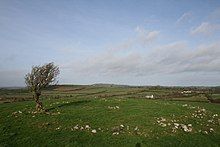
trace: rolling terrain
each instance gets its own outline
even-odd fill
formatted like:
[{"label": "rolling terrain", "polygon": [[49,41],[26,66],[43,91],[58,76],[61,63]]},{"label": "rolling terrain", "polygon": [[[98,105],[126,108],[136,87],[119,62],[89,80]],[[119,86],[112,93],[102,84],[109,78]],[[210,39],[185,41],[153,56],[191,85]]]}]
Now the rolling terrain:
[{"label": "rolling terrain", "polygon": [[[0,146],[94,146],[220,146],[220,107],[218,103],[210,103],[206,95],[210,93],[210,88],[200,87],[173,87],[147,86],[143,87],[105,84],[97,84],[93,85],[62,85],[50,87],[43,91],[41,98],[47,112],[38,114],[35,110],[35,104],[30,93],[25,89],[0,89],[0,96],[1,100],[0,107],[1,114],[0,121],[0,129],[2,133],[0,135]],[[218,100],[220,95],[216,89],[211,89],[213,99]],[[153,95],[153,99],[147,97]]]}]

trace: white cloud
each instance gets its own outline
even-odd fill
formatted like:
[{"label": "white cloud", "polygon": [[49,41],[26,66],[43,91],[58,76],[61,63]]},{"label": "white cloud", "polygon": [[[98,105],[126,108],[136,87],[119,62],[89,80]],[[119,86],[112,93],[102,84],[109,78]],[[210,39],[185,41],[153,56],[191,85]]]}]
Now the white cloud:
[{"label": "white cloud", "polygon": [[192,18],[192,12],[187,12],[185,13],[180,17],[177,19],[176,24],[181,24],[182,23],[189,22]]},{"label": "white cloud", "polygon": [[212,24],[208,22],[202,22],[200,25],[192,29],[190,33],[193,35],[201,34],[206,35],[210,35],[214,33],[215,33],[215,32],[220,30],[220,25],[218,24]]},{"label": "white cloud", "polygon": [[140,41],[144,44],[147,44],[154,41],[155,40],[156,40],[160,32],[158,31],[152,31],[150,32],[149,32],[145,34],[141,34],[139,37]]},{"label": "white cloud", "polygon": [[138,34],[137,41],[138,42],[139,42],[145,45],[150,43],[156,40],[158,37],[160,33],[160,32],[156,30],[152,31],[149,31],[145,29],[138,26],[137,26],[135,30]]},{"label": "white cloud", "polygon": [[121,43],[117,45],[111,45],[113,46],[109,47],[109,50],[118,51],[126,49],[130,49],[131,48],[136,44],[136,40],[134,39],[128,39],[126,40]]},{"label": "white cloud", "polygon": [[154,42],[158,37],[160,33],[159,31],[155,30],[149,31],[141,27],[137,26],[135,29],[136,34],[135,37],[126,39],[126,40],[121,42],[120,44],[116,44],[115,46],[115,44],[107,48],[110,50],[115,51],[119,51],[130,49],[138,45],[148,45]]},{"label": "white cloud", "polygon": [[220,43],[216,42],[206,45],[202,45],[193,50],[188,47],[187,42],[176,42],[157,47],[150,52],[152,53],[145,54],[135,51],[128,53],[121,54],[121,52],[115,51],[106,51],[100,54],[91,57],[82,62],[75,63],[73,68],[75,72],[77,72],[82,75],[96,75],[112,77],[123,76],[148,76],[154,74],[169,74],[197,72],[198,73],[213,73],[217,72],[220,73],[220,58],[219,60],[220,53],[219,46],[220,48]]},{"label": "white cloud", "polygon": [[79,64],[73,64],[75,71],[84,74],[93,74],[112,75],[116,75],[124,73],[125,74],[129,74],[129,72],[136,71],[137,65],[140,63],[137,63],[141,60],[141,56],[137,53],[127,53],[121,54],[121,52],[120,51],[108,50],[104,52],[100,54],[99,54],[80,62],[77,63]]}]

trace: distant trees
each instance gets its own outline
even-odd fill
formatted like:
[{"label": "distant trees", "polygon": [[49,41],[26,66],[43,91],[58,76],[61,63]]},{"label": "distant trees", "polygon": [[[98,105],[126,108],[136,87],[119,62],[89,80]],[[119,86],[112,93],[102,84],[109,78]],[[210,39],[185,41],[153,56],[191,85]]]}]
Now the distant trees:
[{"label": "distant trees", "polygon": [[214,94],[214,89],[213,88],[209,88],[207,92],[206,91],[205,95],[209,102],[213,103],[214,101],[213,97],[212,96],[213,92]]},{"label": "distant trees", "polygon": [[43,109],[43,105],[39,98],[40,98],[41,93],[42,89],[50,85],[50,84],[54,84],[58,81],[56,79],[60,72],[59,69],[59,67],[54,65],[54,63],[49,63],[42,66],[33,66],[31,72],[25,75],[25,81],[26,85],[31,92],[33,93],[33,97],[36,103],[36,110],[38,111],[42,111]]}]

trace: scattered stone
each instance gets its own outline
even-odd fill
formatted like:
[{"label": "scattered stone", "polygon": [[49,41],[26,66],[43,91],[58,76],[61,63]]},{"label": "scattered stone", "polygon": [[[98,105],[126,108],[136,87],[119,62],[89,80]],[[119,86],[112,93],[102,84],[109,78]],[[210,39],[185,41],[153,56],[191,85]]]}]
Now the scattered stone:
[{"label": "scattered stone", "polygon": [[213,117],[217,117],[218,115],[219,114],[214,114]]},{"label": "scattered stone", "polygon": [[119,109],[119,106],[115,106],[115,108]]},{"label": "scattered stone", "polygon": [[161,116],[161,120],[162,122],[166,121],[166,119],[162,117]]},{"label": "scattered stone", "polygon": [[187,126],[183,124],[180,124],[181,128],[186,129],[187,129]]},{"label": "scattered stone", "polygon": [[172,128],[172,133],[175,133],[176,132],[176,128]]},{"label": "scattered stone", "polygon": [[207,110],[203,108],[203,109],[200,110],[203,112],[205,112]]},{"label": "scattered stone", "polygon": [[177,129],[178,129],[179,125],[178,123],[174,123],[174,128]]},{"label": "scattered stone", "polygon": [[119,132],[113,132],[112,136],[113,135],[119,135]]},{"label": "scattered stone", "polygon": [[134,128],[134,131],[138,131],[139,130],[137,126]]},{"label": "scattered stone", "polygon": [[192,124],[188,124],[188,127],[192,127]]},{"label": "scattered stone", "polygon": [[188,131],[186,132],[192,132],[192,128],[188,128]]},{"label": "scattered stone", "polygon": [[161,123],[159,124],[163,127],[164,127],[168,126],[164,123]]},{"label": "scattered stone", "polygon": [[129,126],[127,126],[127,130],[129,130]]},{"label": "scattered stone", "polygon": [[186,107],[189,105],[185,104],[181,106]]},{"label": "scattered stone", "polygon": [[180,125],[177,123],[173,123],[175,124],[173,125],[178,127]]},{"label": "scattered stone", "polygon": [[87,126],[86,124],[85,129],[90,129],[91,128],[88,124]]},{"label": "scattered stone", "polygon": [[94,134],[98,132],[94,129],[92,131],[90,131]]},{"label": "scattered stone", "polygon": [[213,132],[215,130],[212,128],[210,128],[210,132]]},{"label": "scattered stone", "polygon": [[75,127],[74,125],[74,129],[77,130],[79,129],[78,123]]},{"label": "scattered stone", "polygon": [[213,119],[207,121],[210,123],[214,122],[213,121]]},{"label": "scattered stone", "polygon": [[112,106],[108,106],[108,109],[119,109],[119,106],[114,106],[116,107]]},{"label": "scattered stone", "polygon": [[191,132],[192,130],[192,128],[188,128],[186,125],[182,124],[180,125],[181,127],[184,131],[185,132]]}]

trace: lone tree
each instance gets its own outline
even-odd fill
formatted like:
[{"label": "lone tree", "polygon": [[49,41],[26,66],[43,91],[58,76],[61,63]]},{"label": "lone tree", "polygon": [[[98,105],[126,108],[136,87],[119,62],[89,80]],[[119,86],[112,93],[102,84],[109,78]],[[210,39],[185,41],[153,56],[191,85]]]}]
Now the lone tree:
[{"label": "lone tree", "polygon": [[50,85],[51,84],[55,84],[57,80],[56,79],[60,72],[59,71],[59,67],[54,65],[54,63],[49,63],[42,66],[33,66],[31,72],[26,75],[25,78],[25,82],[29,90],[33,93],[33,97],[36,103],[36,110],[39,111],[43,110],[43,107],[42,102],[40,102],[39,98],[41,94],[42,89]]}]

